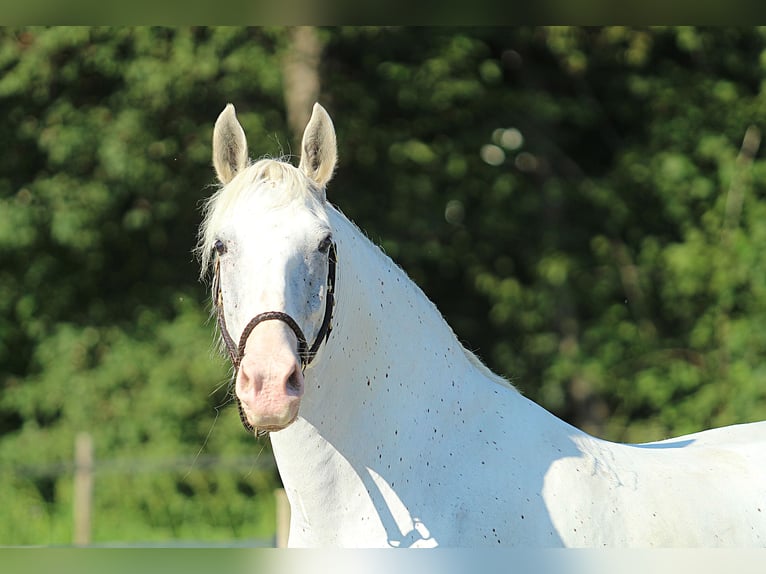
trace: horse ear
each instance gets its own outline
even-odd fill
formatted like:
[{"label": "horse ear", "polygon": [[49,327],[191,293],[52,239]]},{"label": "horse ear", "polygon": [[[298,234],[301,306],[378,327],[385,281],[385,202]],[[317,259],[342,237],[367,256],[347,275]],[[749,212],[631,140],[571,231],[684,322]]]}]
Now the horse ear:
[{"label": "horse ear", "polygon": [[241,171],[247,166],[248,158],[248,152],[247,143],[244,131],[236,117],[235,109],[232,104],[228,104],[219,116],[215,124],[213,136],[213,164],[218,178],[223,184],[227,184]]},{"label": "horse ear", "polygon": [[299,168],[313,181],[323,188],[333,175],[337,160],[337,150],[335,130],[331,118],[323,107],[315,102],[311,117],[304,132],[301,147],[302,153]]}]

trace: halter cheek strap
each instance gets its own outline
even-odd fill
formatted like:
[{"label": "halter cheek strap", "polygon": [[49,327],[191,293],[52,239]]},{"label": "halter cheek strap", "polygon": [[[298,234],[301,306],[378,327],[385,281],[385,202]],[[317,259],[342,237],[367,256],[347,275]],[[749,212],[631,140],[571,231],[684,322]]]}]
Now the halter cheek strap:
[{"label": "halter cheek strap", "polygon": [[[243,330],[238,345],[234,341],[227,328],[225,320],[223,296],[220,284],[220,260],[216,261],[214,281],[213,286],[217,320],[223,341],[235,370],[234,377],[235,381],[239,367],[244,356],[246,343],[254,328],[262,322],[270,320],[279,320],[288,325],[295,334],[298,342],[298,355],[301,361],[301,367],[303,371],[314,358],[322,343],[329,338],[332,327],[332,318],[334,307],[334,297],[337,257],[335,244],[331,243],[328,252],[328,271],[325,300],[325,312],[321,326],[312,345],[308,347],[306,337],[298,324],[289,314],[278,311],[269,311],[258,314],[250,320]],[[250,433],[255,430],[245,417],[241,403],[237,397],[239,413],[243,425]]]}]

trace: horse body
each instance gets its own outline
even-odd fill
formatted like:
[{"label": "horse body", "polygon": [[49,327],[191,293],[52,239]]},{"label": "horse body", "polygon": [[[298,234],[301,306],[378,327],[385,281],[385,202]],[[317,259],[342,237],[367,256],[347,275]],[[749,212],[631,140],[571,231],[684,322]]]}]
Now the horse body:
[{"label": "horse body", "polygon": [[292,509],[291,546],[478,546],[482,545],[561,546],[662,546],[761,545],[766,526],[766,424],[739,425],[647,445],[620,445],[594,438],[554,417],[481,366],[460,344],[435,307],[404,273],[334,209],[330,218],[338,242],[339,266],[335,328],[317,363],[306,370],[307,390],[297,422],[270,437]]},{"label": "horse body", "polygon": [[[234,338],[242,332],[249,317],[267,310],[291,312],[308,335],[317,333],[321,313],[315,302],[328,299],[319,277],[324,261],[314,248],[325,227],[331,229],[338,260],[333,329],[304,373],[297,373],[296,336],[280,320],[261,324],[240,341],[235,389],[244,417],[253,427],[270,428],[274,454],[291,506],[290,546],[634,546],[764,545],[766,534],[766,423],[734,426],[647,445],[621,445],[594,438],[551,415],[486,368],[461,345],[436,308],[417,286],[336,209],[324,202],[324,186],[334,169],[334,132],[327,114],[317,106],[304,138],[299,177],[282,180],[283,168],[271,168],[266,159],[253,165],[243,163],[238,125],[222,115],[223,131],[213,141],[236,142],[235,148],[215,151],[217,173],[226,186],[210,204],[201,247],[218,250],[222,301],[231,301],[222,312]],[[262,212],[261,193],[287,194],[284,206],[302,217],[280,216],[278,226]],[[231,229],[235,212],[257,230],[271,229],[274,236],[252,248],[255,231]],[[311,200],[283,187],[305,183]],[[306,223],[306,206],[315,213],[314,224]],[[244,254],[260,262],[239,265]],[[235,190],[245,180],[250,191]],[[275,292],[266,296],[263,285]]]}]

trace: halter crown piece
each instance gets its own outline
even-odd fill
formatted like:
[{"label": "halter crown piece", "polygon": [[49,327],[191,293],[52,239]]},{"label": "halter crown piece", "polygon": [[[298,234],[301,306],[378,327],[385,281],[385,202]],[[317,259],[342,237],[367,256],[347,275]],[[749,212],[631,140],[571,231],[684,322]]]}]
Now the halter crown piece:
[{"label": "halter crown piece", "polygon": [[[223,341],[235,370],[233,375],[235,380],[244,354],[247,340],[254,328],[263,321],[278,320],[287,324],[296,335],[298,343],[298,355],[301,361],[301,367],[303,371],[311,363],[323,342],[328,339],[332,328],[332,318],[334,307],[334,296],[337,258],[336,249],[334,242],[330,244],[328,252],[328,273],[326,286],[325,311],[322,323],[314,341],[310,347],[302,330],[295,320],[289,314],[279,311],[269,311],[261,313],[251,319],[242,332],[238,346],[234,341],[227,328],[225,320],[223,295],[220,285],[220,260],[216,260],[214,283],[214,299],[216,308],[217,320]],[[254,428],[247,420],[244,414],[241,403],[237,397],[239,413],[242,424],[250,432],[254,432]]]}]

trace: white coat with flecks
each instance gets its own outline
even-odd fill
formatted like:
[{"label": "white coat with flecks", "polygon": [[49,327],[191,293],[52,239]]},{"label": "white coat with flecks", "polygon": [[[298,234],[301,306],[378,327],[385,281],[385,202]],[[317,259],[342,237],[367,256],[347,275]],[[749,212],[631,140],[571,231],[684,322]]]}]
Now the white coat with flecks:
[{"label": "white coat with flecks", "polygon": [[203,265],[218,267],[224,317],[235,342],[252,316],[265,311],[282,311],[293,317],[311,343],[319,330],[326,300],[327,244],[332,240],[338,252],[332,332],[304,373],[297,353],[297,336],[281,321],[262,322],[250,334],[235,382],[235,394],[250,425],[267,430],[291,507],[290,545],[363,547],[502,546],[553,547],[766,546],[766,422],[737,425],[644,445],[615,444],[591,436],[563,422],[516,391],[463,348],[436,308],[406,274],[325,199],[325,189],[336,164],[335,132],[328,114],[317,104],[304,136],[300,167],[273,160],[248,161],[245,136],[230,105],[220,115],[214,131],[214,164],[222,186],[209,202],[200,236]]}]

